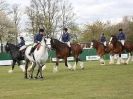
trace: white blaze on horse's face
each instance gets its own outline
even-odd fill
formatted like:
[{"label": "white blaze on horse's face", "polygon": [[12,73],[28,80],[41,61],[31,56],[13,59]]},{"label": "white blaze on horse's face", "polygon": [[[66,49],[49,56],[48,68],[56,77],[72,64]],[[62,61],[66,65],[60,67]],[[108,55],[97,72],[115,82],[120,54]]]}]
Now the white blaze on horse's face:
[{"label": "white blaze on horse's face", "polygon": [[93,42],[91,42],[90,48],[93,48]]},{"label": "white blaze on horse's face", "polygon": [[50,48],[51,48],[51,38],[45,38],[47,47]]},{"label": "white blaze on horse's face", "polygon": [[113,38],[111,36],[109,43],[110,45]]}]

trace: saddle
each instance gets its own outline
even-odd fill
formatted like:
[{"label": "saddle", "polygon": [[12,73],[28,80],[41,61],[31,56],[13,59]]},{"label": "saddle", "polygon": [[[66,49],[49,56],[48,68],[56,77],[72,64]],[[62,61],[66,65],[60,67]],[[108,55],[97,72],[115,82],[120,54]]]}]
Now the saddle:
[{"label": "saddle", "polygon": [[39,50],[41,46],[41,44],[39,43],[34,47],[38,50]]}]

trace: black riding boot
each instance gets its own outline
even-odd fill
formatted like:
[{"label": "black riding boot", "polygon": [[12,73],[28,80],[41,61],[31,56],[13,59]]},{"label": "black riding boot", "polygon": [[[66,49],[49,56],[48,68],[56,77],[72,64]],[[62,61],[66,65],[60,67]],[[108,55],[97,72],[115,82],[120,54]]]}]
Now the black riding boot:
[{"label": "black riding boot", "polygon": [[36,47],[35,46],[31,48],[29,55],[33,54],[34,51]]}]

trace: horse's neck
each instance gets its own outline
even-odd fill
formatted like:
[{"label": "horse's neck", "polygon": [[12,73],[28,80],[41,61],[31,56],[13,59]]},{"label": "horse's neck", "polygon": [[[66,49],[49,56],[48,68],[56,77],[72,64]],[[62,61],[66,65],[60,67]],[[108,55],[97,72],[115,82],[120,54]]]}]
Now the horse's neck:
[{"label": "horse's neck", "polygon": [[10,49],[9,53],[10,51],[10,54],[18,53],[20,51],[16,48],[11,48],[13,49]]},{"label": "horse's neck", "polygon": [[58,49],[63,48],[60,46],[67,46],[67,44],[59,41],[55,39],[53,41],[53,48]]},{"label": "horse's neck", "polygon": [[94,46],[97,50],[98,48],[100,43],[99,42],[95,42],[95,46]]},{"label": "horse's neck", "polygon": [[43,42],[39,43],[41,44],[43,52],[46,52],[47,51],[46,44]]},{"label": "horse's neck", "polygon": [[122,48],[122,44],[118,41],[112,45],[114,46],[114,49],[116,49],[121,46]]}]

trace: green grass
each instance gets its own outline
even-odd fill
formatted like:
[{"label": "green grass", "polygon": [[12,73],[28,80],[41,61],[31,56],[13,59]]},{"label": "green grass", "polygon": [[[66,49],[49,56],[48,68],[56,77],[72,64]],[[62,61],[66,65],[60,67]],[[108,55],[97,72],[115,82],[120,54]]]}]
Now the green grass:
[{"label": "green grass", "polygon": [[2,66],[0,68],[0,99],[133,99],[133,63],[129,65],[112,65],[100,66],[98,62],[93,61],[91,62],[85,62],[85,69],[81,71],[79,67],[78,66],[76,71],[71,71],[67,70],[64,64],[60,64],[58,73],[54,73],[52,72],[52,68],[54,64],[47,64],[47,68],[44,72],[45,78],[45,80],[28,80],[24,79],[24,75],[23,74],[17,66],[13,74],[8,74],[7,71],[8,71],[10,67]]}]

